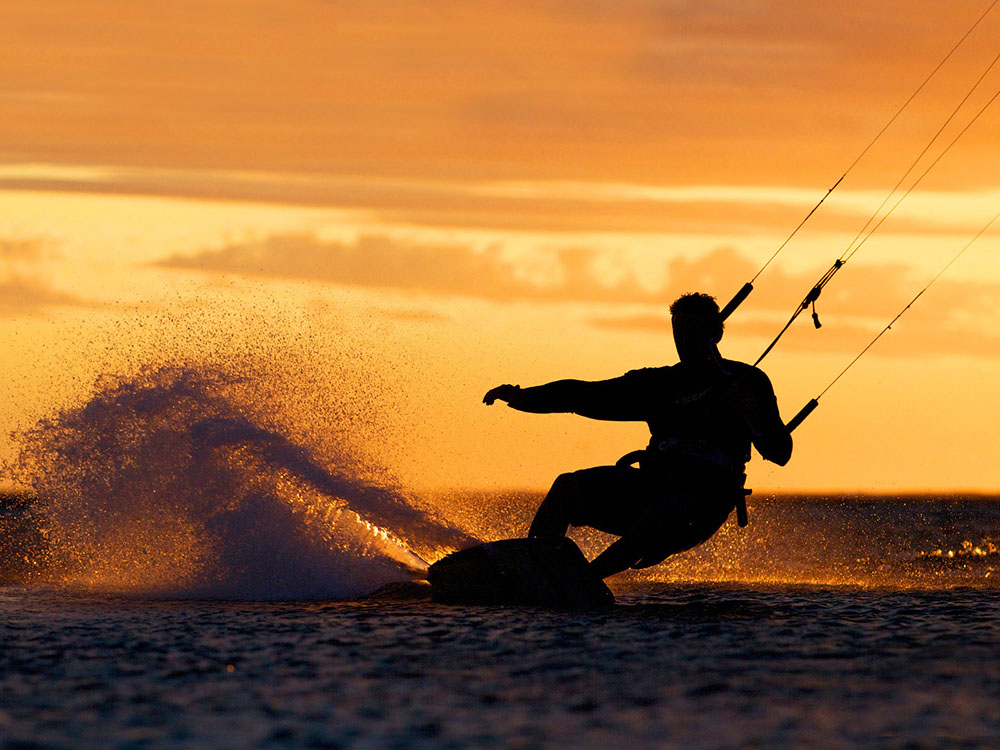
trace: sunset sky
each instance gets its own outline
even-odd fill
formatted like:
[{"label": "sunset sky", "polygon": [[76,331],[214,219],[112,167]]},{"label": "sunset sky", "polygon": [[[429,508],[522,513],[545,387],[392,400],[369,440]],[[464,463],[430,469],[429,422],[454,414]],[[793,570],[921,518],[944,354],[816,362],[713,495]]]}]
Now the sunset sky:
[{"label": "sunset sky", "polygon": [[[324,432],[349,433],[407,487],[545,487],[561,471],[612,462],[647,439],[646,427],[524,414],[479,403],[485,390],[504,381],[528,385],[564,377],[601,380],[634,368],[675,362],[667,306],[680,292],[704,290],[725,303],[756,271],[986,8],[989,0],[834,0],[821,4],[781,0],[544,0],[464,3],[399,0],[176,0],[164,4],[105,0],[5,1],[0,10],[0,236],[0,432],[6,436],[86,400],[98,378],[178,362],[194,368],[225,362],[245,373],[257,406],[320,453]],[[784,469],[753,459],[749,485],[760,491],[1000,491],[1000,225],[986,233],[828,394],[796,435],[795,455]],[[995,103],[964,135],[829,285],[818,302],[822,330],[803,316],[764,362],[786,420],[827,384],[1000,208],[1000,103]],[[819,276],[837,259],[1000,49],[1000,12],[995,8],[759,279],[753,296],[731,317],[720,349],[726,357],[754,361]],[[917,177],[1000,88],[1000,65],[992,69],[910,178]],[[14,460],[17,436],[0,444],[0,460]]]}]

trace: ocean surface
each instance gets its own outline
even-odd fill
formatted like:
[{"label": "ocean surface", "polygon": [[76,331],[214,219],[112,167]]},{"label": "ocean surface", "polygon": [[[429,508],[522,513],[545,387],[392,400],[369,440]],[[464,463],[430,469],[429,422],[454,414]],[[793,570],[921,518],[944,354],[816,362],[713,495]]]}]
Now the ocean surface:
[{"label": "ocean surface", "polygon": [[[29,491],[0,497],[0,748],[524,748],[543,747],[756,748],[789,747],[1000,747],[1000,498],[987,496],[750,496],[750,526],[741,530],[732,519],[710,542],[653,568],[610,579],[619,603],[599,612],[431,604],[418,584],[429,562],[482,540],[522,536],[541,495],[535,492],[500,491],[417,494],[394,485],[347,448],[293,440],[286,428],[236,403],[219,377],[177,369],[104,383],[91,400],[21,434],[22,453],[10,470]],[[577,530],[573,535],[590,557],[610,538]]]},{"label": "ocean surface", "polygon": [[[133,593],[128,587],[17,573],[8,556],[0,606],[0,748],[413,747],[996,747],[1000,739],[1000,603],[998,592],[1000,501],[996,498],[775,498],[753,502],[750,528],[728,527],[711,543],[639,576],[612,581],[619,603],[609,610],[589,612],[438,605],[404,596],[341,601],[321,592],[324,585],[341,596],[340,581],[314,582],[316,599],[301,601],[230,601],[188,590]],[[535,505],[538,495],[480,494],[451,495],[450,501],[498,517],[497,537],[511,534],[508,509]],[[9,498],[4,512],[9,556],[15,539],[32,542],[27,498]],[[367,577],[357,596],[380,582]],[[250,582],[234,583],[236,599]],[[280,590],[258,591],[282,599]]]}]

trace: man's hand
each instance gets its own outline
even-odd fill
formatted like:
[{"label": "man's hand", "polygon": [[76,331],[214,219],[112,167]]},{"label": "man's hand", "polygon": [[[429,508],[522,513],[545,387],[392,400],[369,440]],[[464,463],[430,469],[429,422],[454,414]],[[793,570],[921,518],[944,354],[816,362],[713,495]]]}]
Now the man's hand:
[{"label": "man's hand", "polygon": [[483,399],[483,403],[487,405],[492,405],[497,399],[508,402],[517,394],[520,389],[519,385],[504,384],[493,388],[486,393]]}]

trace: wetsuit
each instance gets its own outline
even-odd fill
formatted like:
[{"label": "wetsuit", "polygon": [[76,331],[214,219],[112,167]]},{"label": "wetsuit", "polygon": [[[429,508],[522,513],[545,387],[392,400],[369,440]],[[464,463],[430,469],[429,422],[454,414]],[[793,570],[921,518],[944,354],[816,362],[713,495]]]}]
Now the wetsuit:
[{"label": "wetsuit", "polygon": [[744,495],[745,467],[753,443],[765,458],[784,465],[791,451],[791,438],[780,418],[773,389],[767,376],[754,366],[723,359],[709,365],[682,362],[668,367],[639,369],[610,380],[592,382],[565,380],[519,390],[507,403],[517,410],[538,413],[570,412],[594,419],[621,421],[646,421],[652,436],[635,469],[624,460],[617,465],[597,467],[561,475],[537,513],[529,536],[563,535],[568,525],[584,525],[631,539],[642,553],[634,568],[656,564],[669,555],[697,545],[714,534]]}]

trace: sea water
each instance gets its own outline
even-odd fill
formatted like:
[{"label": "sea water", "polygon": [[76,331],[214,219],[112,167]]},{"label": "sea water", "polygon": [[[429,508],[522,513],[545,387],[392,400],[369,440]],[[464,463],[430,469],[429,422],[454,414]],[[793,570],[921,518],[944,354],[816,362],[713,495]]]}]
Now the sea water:
[{"label": "sea water", "polygon": [[[92,398],[21,435],[23,450],[14,470],[31,491],[3,498],[0,515],[0,747],[130,748],[301,747],[991,747],[1000,735],[1000,499],[993,497],[750,496],[750,526],[740,529],[732,519],[709,543],[652,568],[610,579],[619,604],[602,611],[446,606],[404,593],[365,597],[385,584],[419,580],[429,562],[476,541],[522,535],[541,495],[509,491],[415,494],[388,483],[349,450],[317,452],[232,398],[224,375],[174,368],[103,383]],[[577,530],[574,537],[592,557],[610,538]]]}]

